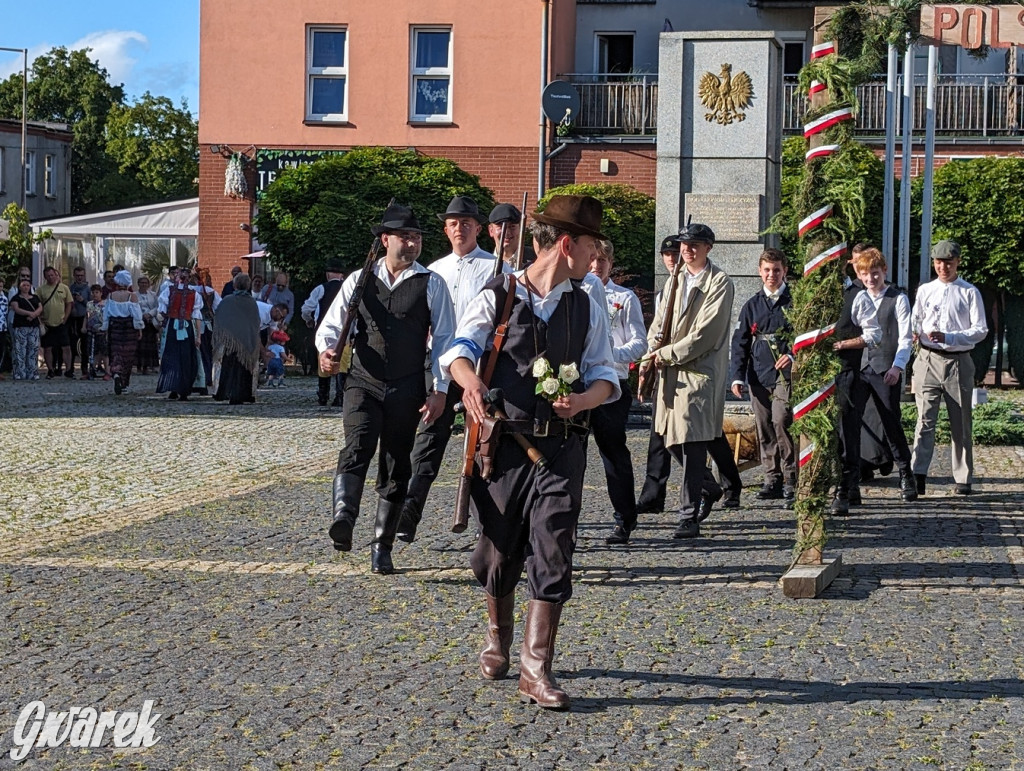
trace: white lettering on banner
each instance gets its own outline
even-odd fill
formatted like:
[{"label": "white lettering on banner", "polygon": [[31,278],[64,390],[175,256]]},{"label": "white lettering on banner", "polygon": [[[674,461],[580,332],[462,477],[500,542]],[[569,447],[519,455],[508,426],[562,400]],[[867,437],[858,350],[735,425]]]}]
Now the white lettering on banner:
[{"label": "white lettering on banner", "polygon": [[145,700],[141,711],[106,711],[99,713],[92,707],[72,707],[66,711],[47,712],[44,702],[37,700],[29,703],[21,712],[15,724],[12,737],[14,746],[9,753],[11,760],[23,760],[33,746],[55,748],[67,741],[71,747],[99,747],[103,741],[106,730],[111,728],[112,742],[115,747],[151,747],[161,740],[155,735],[154,726],[161,713],[152,713],[153,700]]}]

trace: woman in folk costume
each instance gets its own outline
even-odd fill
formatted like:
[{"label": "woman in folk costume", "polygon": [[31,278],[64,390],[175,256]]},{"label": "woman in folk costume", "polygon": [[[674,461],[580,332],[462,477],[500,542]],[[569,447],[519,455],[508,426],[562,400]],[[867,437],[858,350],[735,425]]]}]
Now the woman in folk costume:
[{"label": "woman in folk costume", "polygon": [[212,342],[213,360],[215,369],[219,368],[219,379],[215,399],[219,401],[226,400],[233,404],[254,402],[258,383],[260,357],[262,348],[259,334],[261,322],[256,300],[250,294],[251,280],[247,274],[241,273],[233,281],[234,293],[222,299],[215,314]]},{"label": "woman in folk costume", "polygon": [[208,388],[212,386],[213,376],[213,339],[214,316],[221,300],[220,294],[211,285],[211,280],[208,268],[196,269],[193,275],[193,288],[202,299],[201,318],[198,335],[199,341],[198,349],[199,359],[196,381],[193,386],[194,391],[202,395],[207,395]]},{"label": "woman in folk costume", "polygon": [[130,271],[122,270],[115,274],[114,279],[117,289],[110,293],[104,305],[102,328],[107,333],[111,364],[110,368],[113,375],[115,394],[120,395],[128,388],[136,356],[137,348],[144,322],[138,296],[130,290],[133,280]]},{"label": "woman in folk costume", "polygon": [[136,354],[136,365],[142,375],[148,375],[150,368],[156,368],[160,365],[158,359],[160,336],[160,329],[157,321],[158,303],[158,296],[156,292],[152,291],[150,278],[142,274],[137,281],[137,293],[143,316],[144,325]]},{"label": "woman in folk costume", "polygon": [[165,337],[156,392],[161,393],[170,391],[169,400],[186,400],[192,391],[198,368],[197,350],[199,343],[198,326],[202,319],[201,311],[203,300],[188,284],[188,268],[178,268],[172,281],[159,296],[158,312],[165,329]]}]

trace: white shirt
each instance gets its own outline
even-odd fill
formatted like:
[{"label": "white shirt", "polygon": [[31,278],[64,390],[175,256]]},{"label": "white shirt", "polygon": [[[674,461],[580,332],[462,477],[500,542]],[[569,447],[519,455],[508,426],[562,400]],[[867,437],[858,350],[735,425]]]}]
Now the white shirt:
[{"label": "white shirt", "polygon": [[[892,366],[905,370],[912,352],[911,308],[906,293],[900,292],[895,299],[894,312],[897,320],[899,339],[897,349]],[[877,314],[887,288],[886,286],[877,297],[865,290],[875,306]]]},{"label": "white shirt", "polygon": [[787,284],[784,281],[775,292],[770,291],[767,287],[763,285],[762,289],[765,295],[773,304],[777,303],[781,296],[785,292]]},{"label": "white shirt", "polygon": [[273,322],[271,315],[272,304],[264,302],[260,300],[256,300],[256,303],[260,318],[261,330],[268,328]]},{"label": "white shirt", "polygon": [[634,292],[609,280],[604,286],[611,334],[613,361],[620,380],[628,378],[630,363],[640,358],[647,351],[647,340],[642,311],[639,300]]},{"label": "white shirt", "polygon": [[[958,276],[953,282],[946,283],[936,279],[922,285],[918,289],[912,313],[912,330],[921,337],[921,346],[951,352],[962,352],[970,350],[984,339],[988,333],[981,294],[978,289]],[[926,335],[935,331],[943,332],[946,337],[945,343],[936,343],[924,339]]]},{"label": "white shirt", "polygon": [[[393,282],[386,266],[386,258],[380,258],[374,265],[374,275],[392,290],[409,277],[421,273],[429,273],[426,297],[431,316],[431,335],[435,345],[430,349],[435,392],[447,393],[450,377],[447,372],[443,372],[439,363],[440,355],[450,344],[455,326],[451,301],[444,281],[436,274],[416,262],[402,272]],[[315,335],[315,346],[320,353],[335,347],[342,329],[347,309],[363,269],[359,269],[347,277],[327,312]]]},{"label": "white shirt", "polygon": [[319,312],[319,305],[320,301],[324,295],[324,285],[321,283],[314,287],[309,296],[303,303],[300,310],[300,314],[301,318],[308,322],[316,322]]},{"label": "white shirt", "polygon": [[212,307],[213,311],[216,311],[221,301],[220,293],[211,287],[196,285],[190,285],[190,288],[197,292],[202,297],[209,302],[209,298],[212,294]]},{"label": "white shirt", "polygon": [[[158,299],[158,313],[162,316],[166,316],[168,307],[170,289],[172,285],[168,284],[160,293]],[[195,301],[191,317],[193,319],[202,320],[201,310],[203,306],[203,297],[198,293],[194,292],[195,296]]]},{"label": "white shirt", "polygon": [[868,350],[877,347],[881,340],[882,332],[877,320],[877,308],[866,289],[858,290],[851,309],[851,323],[862,328],[861,336]]},{"label": "white shirt", "polygon": [[[494,255],[477,246],[473,251],[461,258],[451,253],[431,263],[429,269],[440,276],[445,282],[454,307],[455,323],[459,324],[472,300],[479,295],[485,284],[494,276],[495,262]],[[511,268],[503,262],[501,272],[506,273],[511,272]]]},{"label": "white shirt", "polygon": [[[464,358],[474,363],[492,343],[497,317],[496,295],[492,290],[478,293],[471,302],[457,328],[452,346],[440,357],[442,373],[450,379],[450,366],[457,358]],[[584,386],[588,388],[599,379],[613,384],[613,393],[604,403],[612,403],[621,397],[621,391],[611,349],[607,310],[605,304],[590,300],[589,324],[579,367]],[[552,288],[546,296],[532,295],[532,311],[539,320],[548,322],[564,294],[572,290],[571,281],[567,279]],[[521,279],[516,281],[516,298],[530,303],[531,294]],[[514,274],[520,279],[524,271],[519,271]]]}]

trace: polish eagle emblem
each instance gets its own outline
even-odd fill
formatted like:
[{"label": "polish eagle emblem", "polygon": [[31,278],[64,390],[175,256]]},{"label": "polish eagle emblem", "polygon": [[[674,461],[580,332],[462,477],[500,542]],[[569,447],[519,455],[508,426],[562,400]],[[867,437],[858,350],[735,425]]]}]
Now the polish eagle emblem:
[{"label": "polish eagle emblem", "polygon": [[753,90],[751,78],[746,72],[742,71],[733,76],[731,64],[722,64],[719,76],[707,71],[702,77],[699,84],[699,94],[702,105],[710,111],[705,114],[705,119],[709,122],[713,121],[723,125],[729,125],[736,121],[745,121],[744,110],[751,105]]}]

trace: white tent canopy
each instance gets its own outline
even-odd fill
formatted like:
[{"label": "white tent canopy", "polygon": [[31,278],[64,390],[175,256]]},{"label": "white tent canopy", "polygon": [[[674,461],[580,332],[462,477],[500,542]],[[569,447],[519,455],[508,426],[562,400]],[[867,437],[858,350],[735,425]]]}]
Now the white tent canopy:
[{"label": "white tent canopy", "polygon": [[49,229],[53,237],[36,245],[33,262],[34,276],[40,276],[43,265],[56,265],[66,279],[75,266],[81,265],[86,268],[87,280],[95,282],[115,263],[121,263],[137,277],[142,271],[142,262],[147,245],[160,241],[170,257],[176,255],[182,246],[194,253],[198,232],[199,198],[38,221],[32,224],[34,234]]}]

